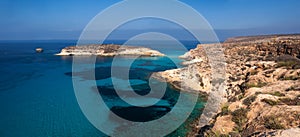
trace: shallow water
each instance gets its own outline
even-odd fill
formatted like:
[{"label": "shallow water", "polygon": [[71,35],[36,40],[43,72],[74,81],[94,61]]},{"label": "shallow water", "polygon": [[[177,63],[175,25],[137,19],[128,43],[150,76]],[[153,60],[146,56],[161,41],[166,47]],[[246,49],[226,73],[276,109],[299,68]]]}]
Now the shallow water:
[{"label": "shallow water", "polygon": [[[45,41],[25,41],[21,42],[0,42],[0,107],[1,111],[0,116],[0,136],[97,136],[106,136],[88,122],[80,109],[75,96],[72,84],[72,57],[61,57],[52,55],[65,46],[74,45],[74,42],[66,41],[53,42]],[[113,79],[121,83],[125,81],[120,77],[110,77],[110,69],[112,58],[106,58],[98,57],[96,63],[95,76],[97,81],[97,87],[90,87],[91,91],[99,92],[104,99],[109,108],[118,115],[129,120],[136,121],[148,121],[159,118],[169,112],[176,103],[179,94],[188,94],[186,93],[180,93],[169,86],[167,87],[167,91],[162,100],[157,103],[157,107],[140,108],[129,106],[116,95],[111,81]],[[156,58],[140,58],[134,61],[130,69],[130,84],[136,93],[142,95],[146,95],[150,89],[148,79],[152,72],[176,68],[180,60],[176,57],[184,52],[173,51],[172,57],[175,61],[175,63],[164,57]],[[191,118],[176,131],[169,135],[172,136],[184,135],[189,130],[187,127],[194,118],[198,116],[204,102],[200,98],[195,109],[192,114]],[[92,80],[85,77],[85,73],[89,71],[89,68],[80,72],[75,72],[75,76],[87,81]],[[117,67],[122,68],[130,58],[122,58]],[[42,47],[46,52],[38,54],[33,50],[37,47]],[[122,87],[122,83],[118,88],[128,92],[128,87]],[[140,100],[133,98],[137,102]],[[142,100],[147,105],[147,101]],[[155,99],[149,98],[149,101]],[[136,115],[137,113],[142,115]]]}]

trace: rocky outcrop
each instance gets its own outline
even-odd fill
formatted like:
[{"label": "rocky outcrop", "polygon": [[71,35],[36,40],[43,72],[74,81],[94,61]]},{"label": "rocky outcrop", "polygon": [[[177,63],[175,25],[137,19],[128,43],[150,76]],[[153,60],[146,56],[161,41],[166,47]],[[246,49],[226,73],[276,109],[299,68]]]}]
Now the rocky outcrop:
[{"label": "rocky outcrop", "polygon": [[35,49],[36,53],[42,53],[44,50],[41,48],[37,48]]},{"label": "rocky outcrop", "polygon": [[[283,135],[287,136],[292,133],[295,136],[299,136],[300,118],[300,62],[300,35],[272,35],[270,36],[238,37],[229,39],[222,44],[224,54],[226,59],[226,76],[224,76],[226,81],[226,94],[223,95],[225,99],[218,111],[208,125],[204,129],[198,129],[201,133],[198,135],[211,136],[221,136],[219,135],[232,136],[269,136],[273,134],[277,136]],[[217,44],[199,44],[197,48],[192,50],[180,57],[187,61],[182,63],[187,66],[183,68],[161,72],[154,74],[158,78],[163,79],[169,82],[177,88],[186,91],[200,92],[208,95],[213,87],[212,84],[212,69],[205,49],[208,47],[213,47]],[[180,86],[180,83],[186,83],[185,86]],[[190,81],[181,81],[188,79]]]},{"label": "rocky outcrop", "polygon": [[187,66],[182,68],[172,70],[168,70],[163,72],[158,72],[153,74],[153,77],[163,81],[166,81],[170,83],[176,88],[183,91],[190,92],[200,92],[204,94],[208,95],[211,88],[211,68],[208,62],[208,58],[207,58],[205,53],[201,46],[199,46],[199,47],[188,52],[184,55],[179,57],[186,60],[186,61],[181,63]]},{"label": "rocky outcrop", "polygon": [[83,56],[81,55],[88,56],[92,55],[99,56],[118,56],[116,55],[125,56],[164,56],[164,54],[163,54],[158,51],[143,47],[127,46],[115,45],[111,44],[103,45],[99,45],[93,44],[93,45],[73,46],[67,47],[61,50],[61,52],[55,55],[64,56],[74,56],[72,55],[79,56]]}]

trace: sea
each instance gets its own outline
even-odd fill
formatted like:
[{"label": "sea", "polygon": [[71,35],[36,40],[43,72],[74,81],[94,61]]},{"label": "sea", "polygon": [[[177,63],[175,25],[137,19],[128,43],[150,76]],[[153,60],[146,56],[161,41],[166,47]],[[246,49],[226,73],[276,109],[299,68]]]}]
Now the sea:
[{"label": "sea", "polygon": [[[166,102],[163,107],[168,109],[159,109],[160,106],[143,107],[143,108],[129,106],[119,98],[113,88],[112,79],[123,80],[111,76],[111,68],[114,57],[96,57],[95,66],[95,80],[84,76],[90,69],[84,69],[80,72],[72,73],[73,61],[73,56],[55,56],[54,54],[59,53],[61,49],[67,46],[76,45],[76,41],[70,40],[41,40],[39,41],[0,41],[0,137],[44,137],[48,136],[55,137],[67,137],[108,136],[92,125],[82,111],[78,103],[74,92],[73,81],[74,77],[80,78],[83,81],[96,81],[97,87],[87,87],[86,92],[96,92],[100,94],[111,111],[123,118],[131,121],[140,122],[145,122],[157,119],[169,113],[177,102],[179,95],[184,94],[192,94],[187,92],[180,92],[168,84],[164,95],[160,100]],[[180,65],[181,60],[177,58],[186,52],[175,48],[171,46],[158,46],[162,53],[168,52],[168,57],[140,57],[136,59],[128,57],[122,57],[116,66],[121,67],[128,62],[133,62],[130,67],[129,79],[132,89],[141,96],[146,95],[150,92],[149,78],[153,72],[184,67]],[[196,105],[188,119],[174,131],[166,136],[185,136],[192,131],[192,126],[200,115],[206,101],[199,95]],[[194,49],[198,43],[193,41],[183,41],[182,43],[187,50]],[[44,53],[36,53],[35,49],[39,47],[44,48]],[[106,41],[106,43],[122,44],[122,41]],[[128,92],[126,88],[119,85],[124,92]],[[110,121],[110,117],[105,117],[103,121]],[[117,126],[114,130],[118,130]]]}]

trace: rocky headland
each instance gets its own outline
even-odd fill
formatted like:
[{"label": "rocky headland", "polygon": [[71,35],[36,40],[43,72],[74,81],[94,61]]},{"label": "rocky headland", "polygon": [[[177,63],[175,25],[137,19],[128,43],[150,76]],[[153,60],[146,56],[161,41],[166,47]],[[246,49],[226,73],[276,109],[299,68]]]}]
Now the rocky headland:
[{"label": "rocky headland", "polygon": [[91,44],[93,45],[72,46],[67,47],[61,50],[61,52],[55,55],[64,56],[92,56],[90,55],[99,56],[144,56],[166,56],[158,51],[154,50],[153,50],[149,48],[133,46],[125,46],[110,44],[101,45],[95,44]]},{"label": "rocky headland", "polygon": [[181,57],[186,60],[182,64],[187,66],[182,68],[155,73],[154,77],[168,82],[176,88],[184,91],[195,92],[199,92],[202,94],[209,95],[212,87],[212,69],[209,63],[210,62],[206,52],[208,47],[214,47],[218,45],[222,46],[222,51],[224,54],[226,66],[225,72],[226,90],[217,113],[215,113],[209,124],[204,127],[199,127],[195,121],[195,132],[188,136],[210,136],[214,137],[223,136],[241,137],[252,136],[294,136],[300,136],[300,43],[300,35],[269,35],[267,36],[239,37],[229,39],[223,43],[219,44],[201,44]]}]

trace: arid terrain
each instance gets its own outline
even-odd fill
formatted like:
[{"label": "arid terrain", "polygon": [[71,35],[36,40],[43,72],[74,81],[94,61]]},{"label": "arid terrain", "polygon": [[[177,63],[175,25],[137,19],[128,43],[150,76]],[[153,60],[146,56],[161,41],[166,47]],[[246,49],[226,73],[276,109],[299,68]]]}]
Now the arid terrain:
[{"label": "arid terrain", "polygon": [[[205,49],[209,47],[221,46],[224,54],[226,65],[226,74],[225,78],[226,82],[226,93],[221,97],[224,98],[219,105],[218,111],[206,126],[199,128],[195,123],[196,132],[191,135],[219,137],[217,136],[231,136],[236,137],[243,136],[300,136],[300,39],[300,35],[271,35],[267,36],[239,37],[229,39],[223,43],[219,44],[201,44],[181,57],[185,59],[183,63],[186,67],[178,69],[155,73],[154,76],[159,79],[163,79],[169,82],[176,88],[190,92],[197,92],[202,94],[209,95],[212,87],[212,78],[210,62]],[[183,80],[190,79],[187,81]]]}]

